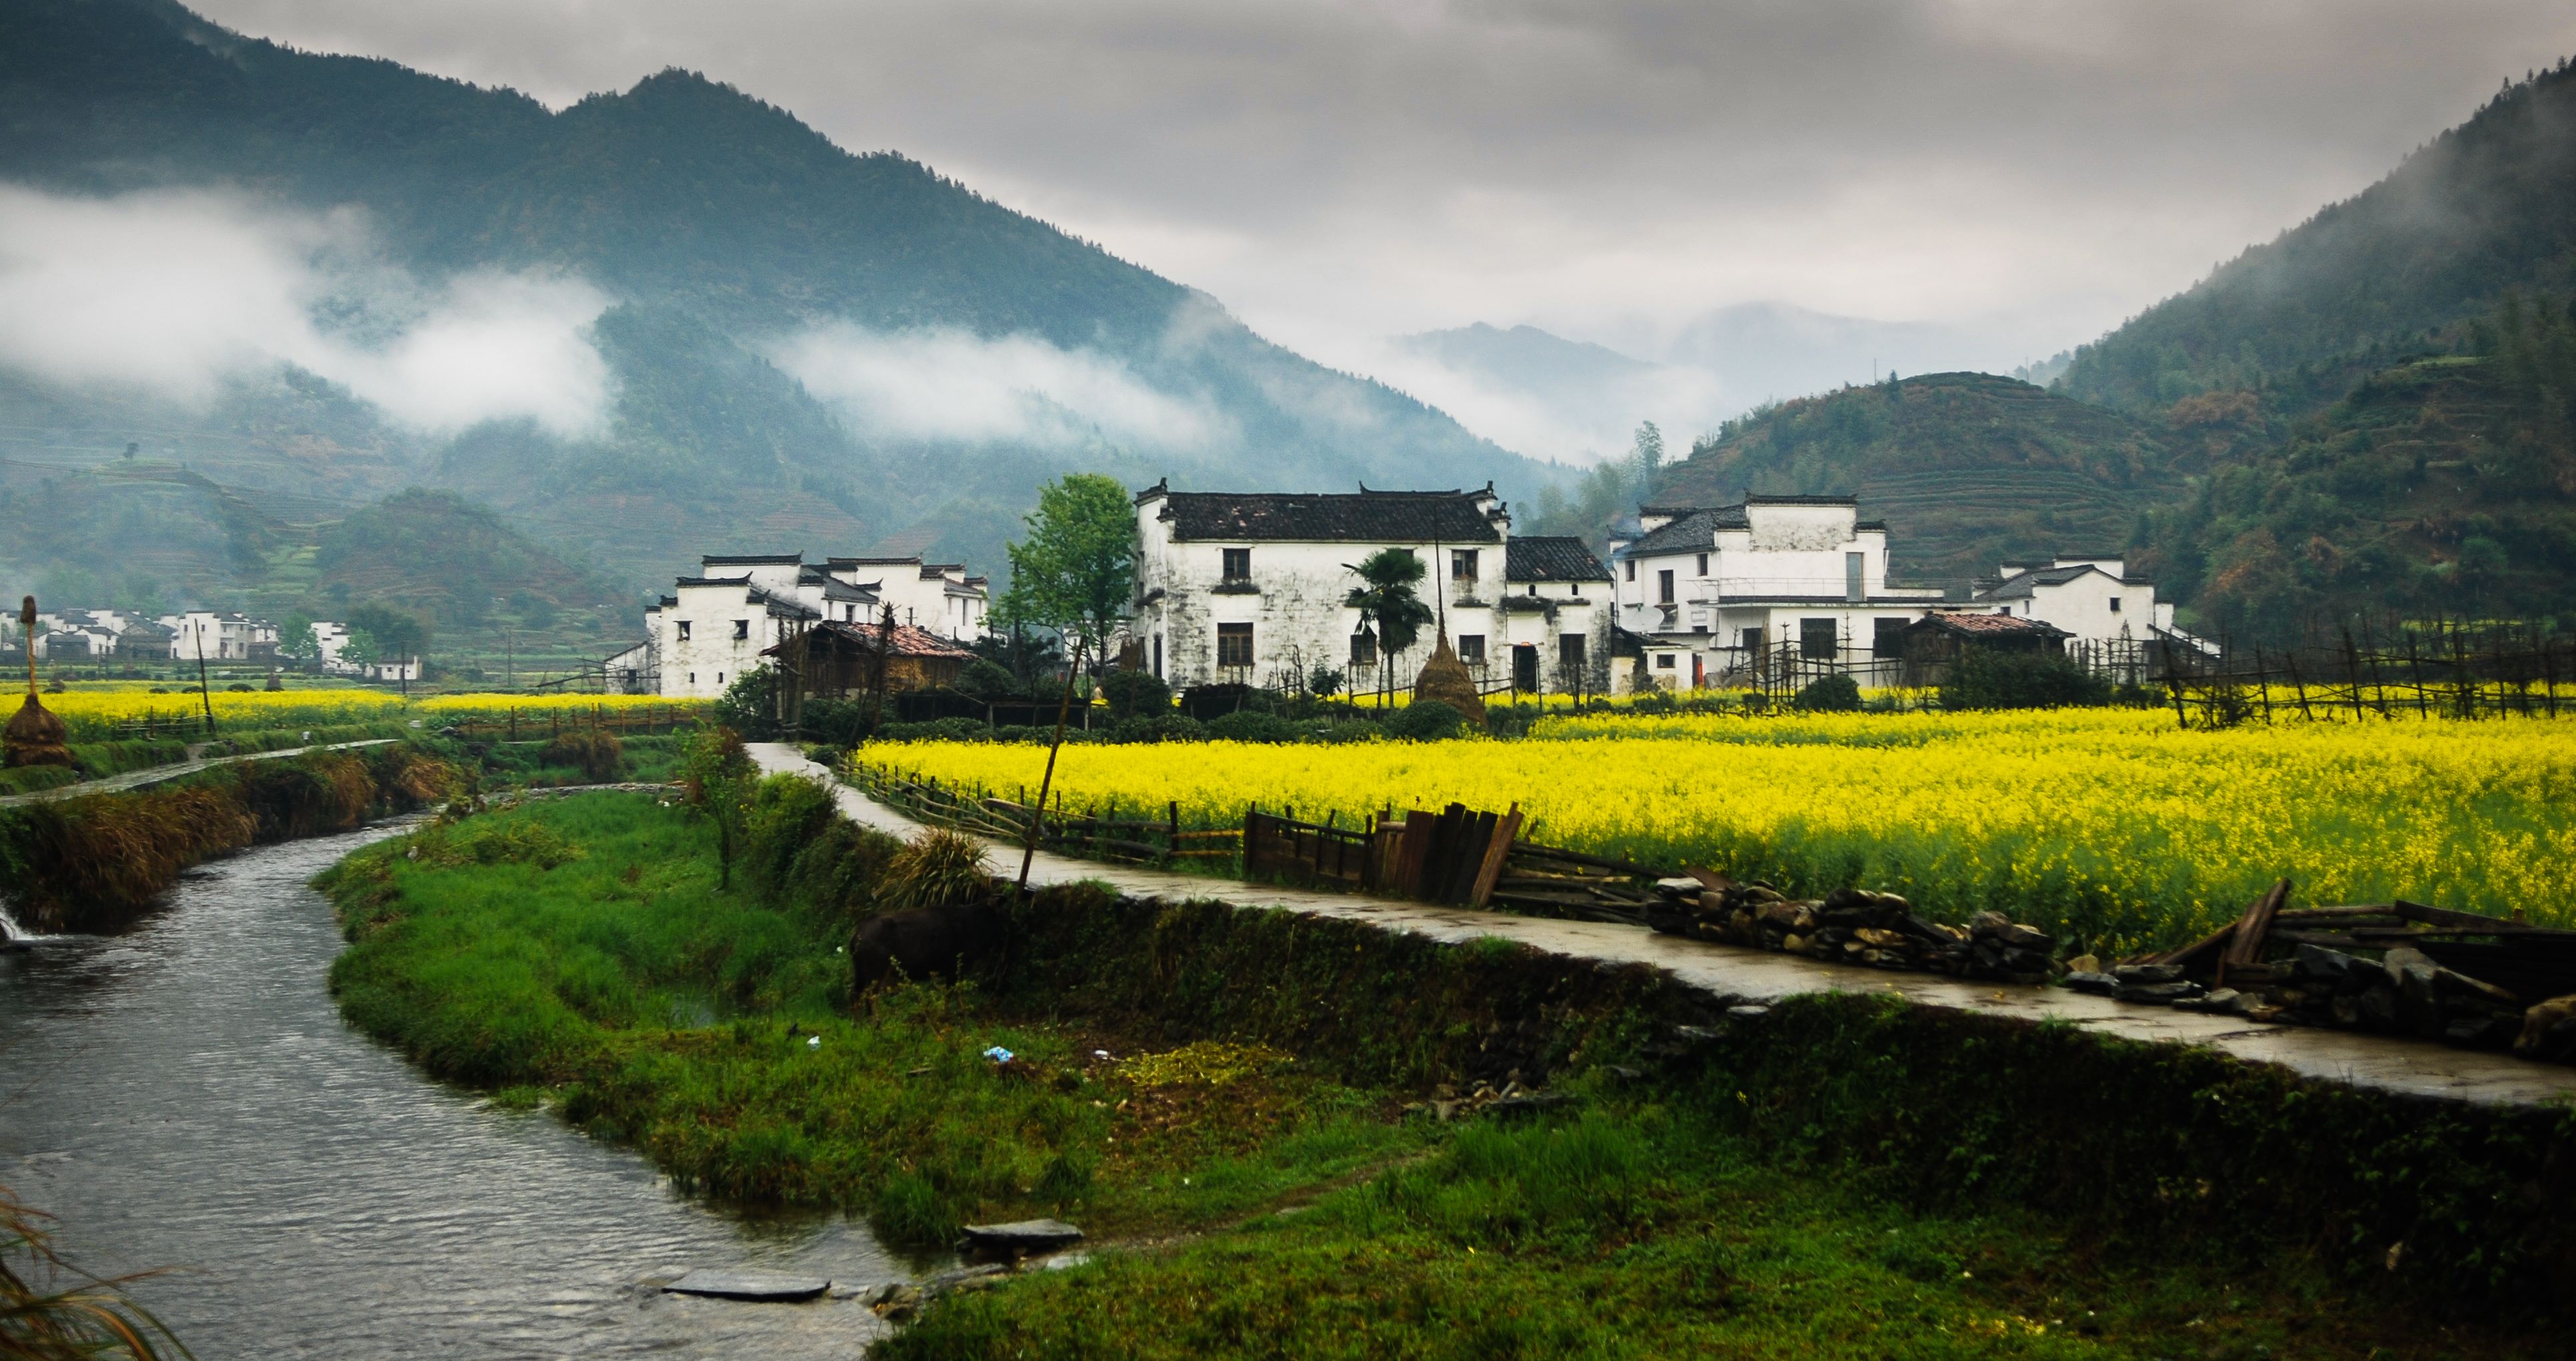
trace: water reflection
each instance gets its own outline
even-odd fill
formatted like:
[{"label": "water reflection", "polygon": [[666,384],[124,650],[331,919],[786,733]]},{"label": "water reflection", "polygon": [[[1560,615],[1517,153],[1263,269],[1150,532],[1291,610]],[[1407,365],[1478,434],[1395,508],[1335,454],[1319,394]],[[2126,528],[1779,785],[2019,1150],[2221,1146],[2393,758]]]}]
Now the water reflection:
[{"label": "water reflection", "polygon": [[[63,1219],[63,1247],[101,1275],[164,1265],[186,1269],[143,1286],[141,1296],[202,1358],[676,1356],[855,1356],[880,1327],[848,1294],[906,1273],[854,1222],[833,1218],[744,1219],[682,1200],[639,1157],[589,1141],[547,1115],[504,1111],[424,1080],[394,1054],[344,1028],[323,988],[324,972],[341,945],[327,905],[304,881],[379,831],[253,850],[177,887],[168,905],[117,937],[58,938],[0,960],[0,1180]],[[791,1271],[833,1279],[839,1298],[808,1305],[750,1305],[663,1295],[644,1283],[700,1266]]]}]

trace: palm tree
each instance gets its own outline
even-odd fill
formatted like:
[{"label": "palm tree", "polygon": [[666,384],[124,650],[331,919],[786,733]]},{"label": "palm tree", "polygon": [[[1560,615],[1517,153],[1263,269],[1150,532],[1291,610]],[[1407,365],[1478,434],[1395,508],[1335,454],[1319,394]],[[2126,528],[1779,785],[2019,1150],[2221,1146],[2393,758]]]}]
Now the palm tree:
[{"label": "palm tree", "polygon": [[1393,657],[1414,645],[1423,626],[1433,620],[1435,612],[1418,597],[1414,588],[1427,576],[1427,566],[1410,550],[1392,547],[1379,550],[1358,564],[1344,565],[1365,583],[1349,592],[1345,604],[1362,612],[1362,632],[1374,632],[1379,648],[1381,693],[1389,693]]}]

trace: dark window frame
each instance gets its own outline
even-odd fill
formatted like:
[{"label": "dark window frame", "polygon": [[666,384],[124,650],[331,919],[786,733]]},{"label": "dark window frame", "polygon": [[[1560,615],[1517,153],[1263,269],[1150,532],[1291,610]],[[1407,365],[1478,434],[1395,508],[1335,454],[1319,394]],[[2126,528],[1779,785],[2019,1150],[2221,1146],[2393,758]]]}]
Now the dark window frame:
[{"label": "dark window frame", "polygon": [[1247,547],[1221,549],[1221,576],[1224,581],[1231,582],[1249,581],[1251,574],[1250,558],[1251,549]]},{"label": "dark window frame", "polygon": [[1657,574],[1659,596],[1658,605],[1671,605],[1676,603],[1676,572],[1670,569],[1660,569]]},{"label": "dark window frame", "polygon": [[1456,651],[1460,662],[1470,665],[1482,665],[1486,662],[1485,634],[1460,634],[1456,640]]},{"label": "dark window frame", "polygon": [[1480,577],[1480,555],[1478,550],[1468,549],[1451,549],[1450,577],[1454,584],[1473,585]]},{"label": "dark window frame", "polygon": [[1254,665],[1254,625],[1248,622],[1216,624],[1217,664],[1220,669],[1248,669]]}]

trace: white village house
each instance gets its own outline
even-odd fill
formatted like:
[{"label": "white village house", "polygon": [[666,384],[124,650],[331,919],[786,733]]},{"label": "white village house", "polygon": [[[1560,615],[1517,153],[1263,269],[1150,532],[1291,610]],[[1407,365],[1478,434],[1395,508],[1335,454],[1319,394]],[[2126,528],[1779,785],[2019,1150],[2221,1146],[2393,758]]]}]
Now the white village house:
[{"label": "white village house", "polygon": [[2172,603],[2159,601],[2153,581],[2129,574],[2122,555],[2056,556],[2041,562],[2002,564],[1998,576],[1978,582],[1972,603],[1993,612],[2044,621],[2068,634],[2068,646],[2102,669],[2132,671],[2152,665],[2151,651],[2170,646],[2207,654],[2216,651],[2211,645],[2176,628]]},{"label": "white village house", "polygon": [[1640,511],[1637,537],[1612,539],[1618,623],[1643,641],[1648,676],[1665,689],[1746,684],[1765,667],[1793,661],[1803,669],[1886,673],[1890,684],[1902,652],[1901,631],[1943,599],[1940,588],[1890,585],[1886,525],[1859,520],[1857,500],[1842,497],[1749,495],[1739,504],[1711,508],[1647,507]]},{"label": "white village house", "polygon": [[1512,538],[1509,510],[1492,491],[1362,491],[1344,494],[1175,492],[1162,482],[1137,495],[1137,596],[1125,629],[1144,667],[1176,689],[1223,682],[1298,689],[1318,665],[1342,670],[1354,692],[1380,684],[1378,642],[1346,599],[1362,583],[1351,567],[1384,548],[1416,554],[1428,568],[1418,594],[1439,616],[1408,655],[1392,659],[1395,686],[1409,686],[1444,628],[1458,656],[1484,688],[1587,689],[1608,645],[1607,570],[1577,538]]},{"label": "white village house", "polygon": [[918,627],[942,639],[968,641],[985,636],[989,588],[988,578],[971,575],[963,564],[926,563],[919,555],[904,557],[830,557],[824,569],[837,578],[874,592],[881,604],[893,608],[895,624]]},{"label": "white village house", "polygon": [[983,636],[986,605],[984,578],[968,576],[963,566],[925,564],[918,558],[831,558],[820,564],[805,563],[801,553],[702,556],[698,576],[678,578],[673,591],[645,611],[646,641],[605,661],[609,687],[676,698],[715,698],[744,674],[762,665],[762,654],[816,623],[863,625],[879,622],[882,610],[892,603],[900,624],[908,607],[921,619],[933,611],[950,639],[969,640]]},{"label": "white village house", "polygon": [[235,612],[193,610],[163,617],[159,622],[174,632],[171,657],[181,661],[229,661],[274,660],[279,639],[276,625]]}]

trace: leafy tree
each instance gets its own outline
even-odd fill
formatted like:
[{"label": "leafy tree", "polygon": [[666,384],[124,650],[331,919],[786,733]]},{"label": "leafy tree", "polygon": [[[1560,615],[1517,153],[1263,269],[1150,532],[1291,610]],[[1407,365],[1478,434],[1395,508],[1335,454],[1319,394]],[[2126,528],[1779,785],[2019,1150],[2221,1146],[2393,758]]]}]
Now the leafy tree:
[{"label": "leafy tree", "polygon": [[761,740],[769,740],[778,736],[777,699],[779,675],[775,668],[764,663],[736,676],[712,707],[716,723],[738,734]]},{"label": "leafy tree", "polygon": [[320,644],[311,617],[301,612],[291,614],[281,627],[278,645],[278,654],[306,667],[314,665],[320,657]]},{"label": "leafy tree", "polygon": [[1307,679],[1308,688],[1316,697],[1328,699],[1341,692],[1346,680],[1344,671],[1319,662],[1311,671]]},{"label": "leafy tree", "polygon": [[1434,610],[1420,599],[1415,588],[1427,575],[1427,566],[1410,550],[1392,547],[1379,550],[1358,564],[1345,564],[1364,584],[1349,592],[1345,604],[1361,611],[1361,629],[1376,636],[1380,653],[1381,690],[1391,687],[1394,658],[1410,649],[1418,639],[1421,628],[1435,619]]},{"label": "leafy tree", "polygon": [[1157,716],[1169,712],[1171,707],[1171,692],[1164,681],[1148,672],[1129,670],[1114,670],[1102,679],[1100,688],[1108,702],[1114,718],[1121,720]]},{"label": "leafy tree", "polygon": [[431,633],[429,625],[417,616],[382,604],[368,603],[350,611],[348,625],[353,635],[363,633],[372,638],[378,651],[378,660],[396,663],[420,658],[425,654]]},{"label": "leafy tree", "polygon": [[1650,420],[1642,422],[1634,434],[1633,456],[1640,495],[1651,495],[1661,471],[1665,450],[1663,437],[1657,425]]},{"label": "leafy tree", "polygon": [[373,635],[365,630],[352,628],[344,639],[340,654],[340,660],[354,667],[362,669],[384,659],[386,651]]},{"label": "leafy tree", "polygon": [[1135,590],[1135,507],[1121,482],[1099,474],[1069,474],[1039,489],[1039,508],[1026,518],[1029,536],[1008,546],[1013,581],[1005,594],[1005,617],[1061,632],[1087,645],[1095,661],[1112,628],[1124,617]]}]

